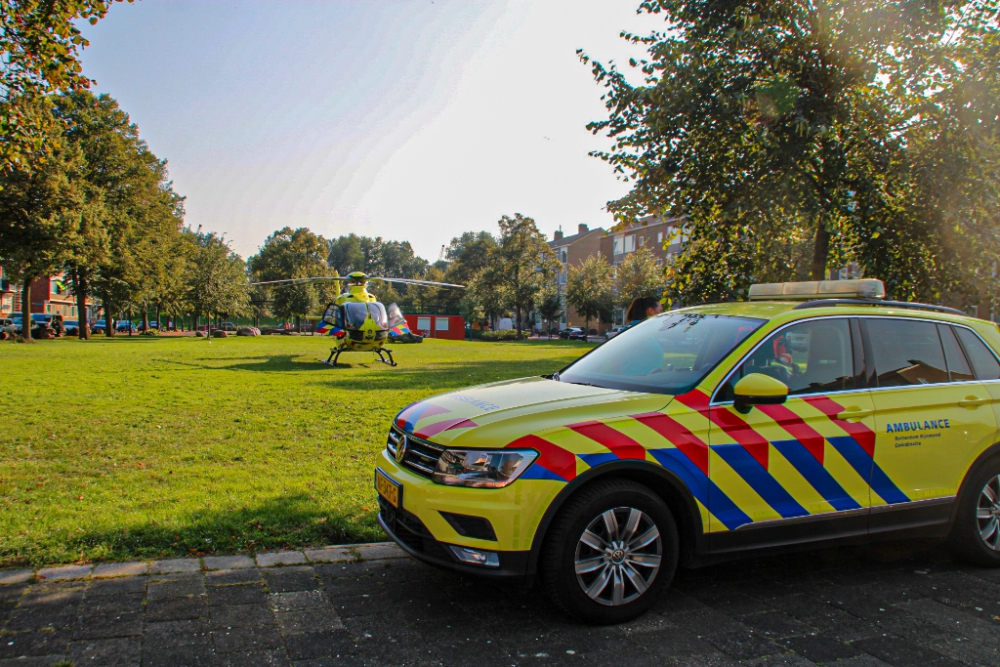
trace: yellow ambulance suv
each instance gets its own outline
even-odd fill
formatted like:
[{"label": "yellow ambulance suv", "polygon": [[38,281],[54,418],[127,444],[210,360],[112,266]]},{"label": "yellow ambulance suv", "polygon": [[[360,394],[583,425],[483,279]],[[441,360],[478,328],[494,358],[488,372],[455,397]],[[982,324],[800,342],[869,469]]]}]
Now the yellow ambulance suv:
[{"label": "yellow ambulance suv", "polygon": [[945,307],[885,300],[881,281],[857,280],[754,285],[748,302],[707,305],[666,312],[630,328],[553,375],[495,383],[444,394],[408,406],[397,415],[374,473],[382,527],[401,547],[417,559],[467,573],[539,580],[556,604],[572,616],[593,623],[619,623],[642,613],[669,584],[676,569],[767,550],[848,544],[888,538],[946,537],[968,560],[1000,567],[1000,448],[997,423],[1000,406],[1000,330],[993,324]]}]

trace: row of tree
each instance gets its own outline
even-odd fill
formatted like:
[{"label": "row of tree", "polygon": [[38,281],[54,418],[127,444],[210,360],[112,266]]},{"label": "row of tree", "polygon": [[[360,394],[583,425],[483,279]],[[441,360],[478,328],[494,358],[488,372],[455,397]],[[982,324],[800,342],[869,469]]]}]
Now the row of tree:
[{"label": "row of tree", "polygon": [[[122,313],[140,314],[146,323],[150,312],[176,317],[185,314],[237,313],[248,308],[249,288],[243,262],[218,235],[183,228],[183,198],[172,189],[165,161],[156,157],[139,137],[138,128],[112,98],[80,90],[45,99],[34,106],[34,114],[51,116],[44,124],[48,132],[43,148],[21,148],[21,158],[0,168],[0,264],[11,281],[22,286],[23,322],[30,322],[31,282],[38,277],[64,272],[77,299],[81,338],[89,337],[87,300],[98,299],[103,305],[109,336],[114,334],[113,318]],[[23,327],[25,340],[30,340],[29,327]]]}]

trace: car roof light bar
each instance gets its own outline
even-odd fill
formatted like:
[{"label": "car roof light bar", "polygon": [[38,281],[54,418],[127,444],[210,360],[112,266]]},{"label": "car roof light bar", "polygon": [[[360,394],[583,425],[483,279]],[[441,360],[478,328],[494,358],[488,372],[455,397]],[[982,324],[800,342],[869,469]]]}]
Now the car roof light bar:
[{"label": "car roof light bar", "polygon": [[852,280],[832,280],[757,284],[751,285],[749,292],[749,301],[767,300],[805,300],[840,298],[882,299],[885,295],[885,288],[882,280],[872,279],[854,279]]},{"label": "car roof light bar", "polygon": [[890,301],[867,299],[832,298],[808,301],[795,306],[794,310],[811,308],[832,307],[840,305],[862,305],[932,311],[968,317],[968,314],[958,309],[944,306],[914,302]]}]

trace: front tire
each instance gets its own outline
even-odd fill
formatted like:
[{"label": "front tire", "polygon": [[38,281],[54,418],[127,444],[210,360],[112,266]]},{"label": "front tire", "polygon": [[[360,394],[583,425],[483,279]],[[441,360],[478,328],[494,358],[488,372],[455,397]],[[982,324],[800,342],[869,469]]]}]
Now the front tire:
[{"label": "front tire", "polygon": [[952,533],[952,543],[959,556],[975,564],[991,567],[1000,567],[1000,456],[995,456],[985,462],[972,474],[962,493]]},{"label": "front tire", "polygon": [[679,551],[677,526],[672,513],[660,497],[643,485],[626,480],[612,480],[593,484],[572,497],[560,511],[547,537],[542,555],[541,571],[544,590],[556,605],[570,616],[592,624],[615,624],[630,620],[644,613],[670,584],[677,566]]}]

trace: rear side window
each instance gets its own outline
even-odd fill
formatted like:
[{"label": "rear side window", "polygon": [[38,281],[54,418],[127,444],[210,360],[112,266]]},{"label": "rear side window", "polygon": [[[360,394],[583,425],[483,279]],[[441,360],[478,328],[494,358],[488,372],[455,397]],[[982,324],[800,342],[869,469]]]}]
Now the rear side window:
[{"label": "rear side window", "polygon": [[950,382],[940,338],[935,323],[925,321],[866,318],[865,320],[874,357],[878,387],[906,386],[945,383]]},{"label": "rear side window", "polygon": [[1000,379],[1000,363],[977,335],[965,328],[957,328],[956,331],[968,355],[977,379],[981,381]]},{"label": "rear side window", "polygon": [[971,368],[951,326],[938,324],[938,327],[947,363],[949,375],[952,382],[961,382],[974,380]]}]

